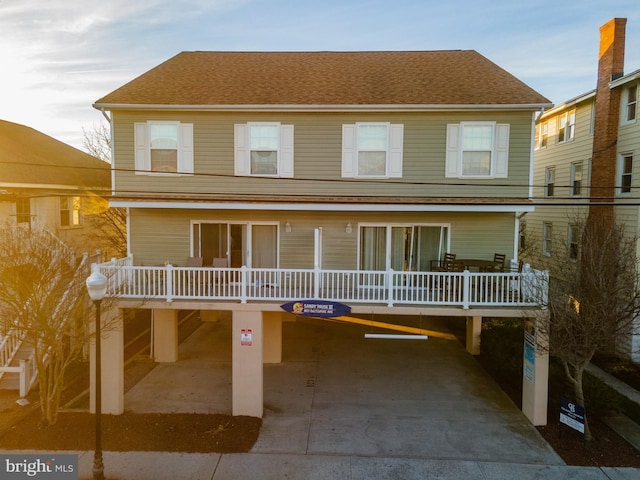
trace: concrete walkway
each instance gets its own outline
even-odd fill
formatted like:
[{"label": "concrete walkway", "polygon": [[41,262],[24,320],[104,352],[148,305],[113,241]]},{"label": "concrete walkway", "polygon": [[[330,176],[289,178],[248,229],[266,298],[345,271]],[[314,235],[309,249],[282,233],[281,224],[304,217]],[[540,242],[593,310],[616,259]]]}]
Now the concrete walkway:
[{"label": "concrete walkway", "polygon": [[[265,412],[262,431],[250,454],[197,454],[154,452],[106,452],[104,462],[107,479],[286,479],[532,479],[640,479],[640,470],[624,468],[567,467],[509,399],[457,341],[432,338],[426,341],[364,339],[365,327],[308,319],[283,324],[283,363],[264,367]],[[125,396],[125,409],[140,412],[166,412],[231,413],[231,338],[229,322],[214,323],[206,323],[180,346],[178,363],[159,365]],[[80,478],[91,478],[93,452],[79,452]],[[420,328],[447,330],[436,320],[421,320]]]}]

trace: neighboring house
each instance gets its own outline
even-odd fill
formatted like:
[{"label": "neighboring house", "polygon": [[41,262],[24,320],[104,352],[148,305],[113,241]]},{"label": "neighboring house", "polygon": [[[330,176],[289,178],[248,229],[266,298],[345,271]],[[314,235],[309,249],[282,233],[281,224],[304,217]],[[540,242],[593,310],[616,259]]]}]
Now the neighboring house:
[{"label": "neighboring house", "polygon": [[[623,75],[626,19],[614,19],[601,27],[600,61],[598,71],[598,88],[567,101],[544,112],[536,121],[534,184],[534,197],[537,204],[535,211],[526,215],[527,246],[534,254],[566,256],[570,259],[577,259],[579,254],[580,224],[588,214],[590,205],[613,205],[617,221],[624,224],[626,231],[636,237],[640,232],[637,192],[640,185],[640,174],[636,162],[640,154],[640,126],[637,108],[640,70]],[[640,338],[635,334],[628,344],[617,345],[636,360],[640,360]]]},{"label": "neighboring house", "polygon": [[30,228],[37,226],[47,229],[69,248],[74,250],[77,259],[85,252],[92,252],[102,247],[91,235],[91,217],[98,210],[108,206],[103,197],[110,193],[110,165],[29,127],[0,120],[0,222]]},{"label": "neighboring house", "polygon": [[[453,315],[473,318],[473,342],[477,342],[481,316],[516,316],[540,303],[516,287],[521,277],[517,271],[519,218],[533,209],[531,197],[534,119],[541,109],[551,107],[550,101],[475,51],[409,51],[389,52],[183,52],[95,102],[95,108],[110,113],[114,149],[112,206],[128,208],[130,258],[119,267],[103,265],[99,268],[113,279],[110,293],[119,295],[120,305],[155,309],[156,355],[161,355],[161,344],[172,346],[166,359],[176,359],[174,328],[178,308],[199,308],[205,317],[212,311],[232,310],[235,335],[264,333],[264,350],[281,341],[277,327],[267,326],[267,315],[280,315],[280,304],[295,299],[320,299],[349,303],[353,313],[374,312],[399,315]],[[262,366],[242,375],[234,356],[234,385],[243,385],[234,396],[234,412],[262,416]],[[495,253],[506,255],[505,270],[487,274],[437,271],[446,252],[456,254],[460,268],[492,267]],[[280,352],[262,353],[259,358],[271,356],[278,361]]]}]

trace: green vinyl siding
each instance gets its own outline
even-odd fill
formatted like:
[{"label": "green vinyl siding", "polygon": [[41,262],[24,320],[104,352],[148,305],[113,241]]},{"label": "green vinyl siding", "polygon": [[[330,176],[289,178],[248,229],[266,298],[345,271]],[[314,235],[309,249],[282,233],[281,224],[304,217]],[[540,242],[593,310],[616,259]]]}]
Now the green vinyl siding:
[{"label": "green vinyl siding", "polygon": [[[281,268],[314,268],[314,229],[322,228],[322,269],[351,270],[358,268],[358,242],[360,225],[403,226],[419,225],[446,226],[450,233],[451,251],[461,258],[473,258],[492,259],[494,253],[505,253],[508,259],[513,258],[513,243],[515,218],[513,213],[469,213],[433,212],[429,213],[341,212],[292,212],[156,209],[131,209],[131,249],[136,265],[162,265],[165,261],[177,266],[184,265],[191,252],[191,222],[279,224],[279,264]],[[349,234],[345,228],[349,222],[353,231]],[[292,232],[286,232],[285,225],[288,221]]]},{"label": "green vinyl siding", "polygon": [[[115,111],[114,116],[115,188],[118,193],[152,193],[227,194],[377,196],[455,197],[528,197],[532,116],[530,112],[441,112],[419,113],[275,113],[141,112]],[[447,124],[463,121],[491,121],[510,124],[509,178],[496,180],[463,180],[445,177],[445,148]],[[342,125],[364,122],[387,122],[404,125],[403,177],[376,181],[341,178],[342,146]],[[273,121],[294,126],[294,179],[234,177],[234,124],[250,122]],[[194,175],[176,176],[134,175],[134,123],[148,120],[172,120],[194,124]]]}]

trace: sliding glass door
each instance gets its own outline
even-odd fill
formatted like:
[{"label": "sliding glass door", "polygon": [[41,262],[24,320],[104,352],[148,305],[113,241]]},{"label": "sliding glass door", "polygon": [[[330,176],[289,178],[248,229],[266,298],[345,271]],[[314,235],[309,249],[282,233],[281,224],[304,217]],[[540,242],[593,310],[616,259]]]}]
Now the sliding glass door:
[{"label": "sliding glass door", "polygon": [[245,266],[252,268],[276,268],[278,264],[278,228],[276,224],[215,223],[201,222],[195,222],[192,229],[193,255],[202,257],[204,266],[212,266],[215,258],[220,265],[219,259],[226,259],[227,265],[233,268],[239,268]]},{"label": "sliding glass door", "polygon": [[360,229],[360,243],[359,266],[361,270],[369,270],[384,271],[391,268],[395,271],[429,271],[432,260],[438,260],[447,249],[449,232],[449,227],[442,225],[376,225],[366,226],[362,225]]}]

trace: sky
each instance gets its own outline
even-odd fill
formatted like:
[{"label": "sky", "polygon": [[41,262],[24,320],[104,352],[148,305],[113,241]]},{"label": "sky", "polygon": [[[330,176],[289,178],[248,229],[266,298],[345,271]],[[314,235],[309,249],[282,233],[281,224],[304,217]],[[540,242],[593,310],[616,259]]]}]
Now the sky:
[{"label": "sky", "polygon": [[640,2],[636,0],[582,0],[578,2],[502,0],[483,2],[474,0],[129,0],[0,0],[0,119],[26,125],[82,150],[83,130],[92,131],[106,120],[92,105],[98,99],[180,52],[199,50],[238,51],[353,51],[376,50],[475,50],[511,73],[556,104],[595,89],[600,26],[615,16],[627,18],[625,74],[640,69]]}]

